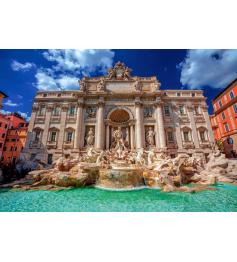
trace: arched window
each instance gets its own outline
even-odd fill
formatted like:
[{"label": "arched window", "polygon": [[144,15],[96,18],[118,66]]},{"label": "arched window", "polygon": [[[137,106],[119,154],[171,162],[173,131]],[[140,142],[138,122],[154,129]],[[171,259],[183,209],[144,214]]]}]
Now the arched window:
[{"label": "arched window", "polygon": [[207,128],[202,126],[203,127],[199,127],[198,129],[198,133],[199,139],[201,142],[207,142],[208,140],[208,132]]},{"label": "arched window", "polygon": [[191,142],[192,140],[192,131],[190,127],[183,127],[182,130],[182,138],[184,142]]}]

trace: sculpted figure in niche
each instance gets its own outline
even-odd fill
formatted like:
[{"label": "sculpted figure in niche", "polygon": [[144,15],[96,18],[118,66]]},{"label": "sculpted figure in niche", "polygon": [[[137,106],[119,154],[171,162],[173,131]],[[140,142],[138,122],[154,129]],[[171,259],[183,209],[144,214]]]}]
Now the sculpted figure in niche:
[{"label": "sculpted figure in niche", "polygon": [[93,146],[94,144],[94,133],[93,128],[90,128],[87,135],[86,141],[88,146]]},{"label": "sculpted figure in niche", "polygon": [[155,142],[154,135],[155,137],[155,133],[152,128],[153,127],[149,127],[149,128],[146,134],[146,140],[149,146],[154,146]]}]

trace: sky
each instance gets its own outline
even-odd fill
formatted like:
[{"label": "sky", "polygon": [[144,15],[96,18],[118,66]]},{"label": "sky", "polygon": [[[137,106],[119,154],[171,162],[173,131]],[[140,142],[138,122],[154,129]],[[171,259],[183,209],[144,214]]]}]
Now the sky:
[{"label": "sky", "polygon": [[17,112],[28,119],[30,117],[33,100],[38,90],[62,90],[79,89],[78,80],[85,76],[96,76],[105,75],[108,69],[113,66],[116,62],[120,61],[133,70],[131,75],[138,76],[156,76],[161,83],[161,89],[202,89],[207,99],[210,115],[212,112],[211,100],[227,86],[232,81],[237,77],[237,50],[211,49],[201,50],[195,49],[191,50],[171,49],[154,50],[122,49],[87,49],[81,50],[67,49],[33,50],[29,49],[23,50],[1,50],[0,51],[0,90],[9,95],[4,101],[2,113]]}]

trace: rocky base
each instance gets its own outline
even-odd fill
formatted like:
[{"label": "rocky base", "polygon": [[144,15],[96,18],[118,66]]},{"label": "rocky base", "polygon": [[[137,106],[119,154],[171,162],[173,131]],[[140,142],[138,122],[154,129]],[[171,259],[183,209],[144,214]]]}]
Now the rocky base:
[{"label": "rocky base", "polygon": [[[20,180],[10,184],[1,185],[2,188],[14,188],[26,190],[34,189],[57,190],[67,188],[83,187],[90,186],[96,186],[101,188],[118,189],[129,189],[143,187],[158,188],[164,192],[171,192],[175,191],[192,193],[204,190],[214,190],[208,186],[221,182],[235,184],[237,185],[237,160],[227,160],[218,150],[212,154],[210,154],[208,163],[206,164],[200,159],[183,154],[174,159],[166,158],[161,158],[149,164],[133,163],[119,160],[109,162],[107,157],[101,162],[90,161],[84,162],[77,159],[66,159],[60,158],[53,169],[49,169],[35,170],[30,172],[25,179]],[[192,186],[187,187],[186,184],[191,184]]]}]

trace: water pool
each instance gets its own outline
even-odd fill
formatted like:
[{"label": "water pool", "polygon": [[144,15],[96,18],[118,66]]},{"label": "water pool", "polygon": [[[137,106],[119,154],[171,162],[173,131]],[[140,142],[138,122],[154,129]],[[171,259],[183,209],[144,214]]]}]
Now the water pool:
[{"label": "water pool", "polygon": [[75,211],[84,212],[98,212],[105,211],[124,212],[129,211],[137,212],[141,211],[148,212],[155,212],[159,211],[168,212],[174,211],[201,212],[199,211],[208,212],[219,211],[224,212],[237,211],[237,186],[222,184],[218,184],[215,191],[205,191],[191,194],[178,192],[168,193],[164,193],[154,189],[145,189],[129,191],[110,191],[93,188],[88,188],[53,191],[26,191],[4,190],[0,190],[0,211],[26,211],[35,212],[40,211],[44,212],[57,211],[65,211],[71,212]]}]

